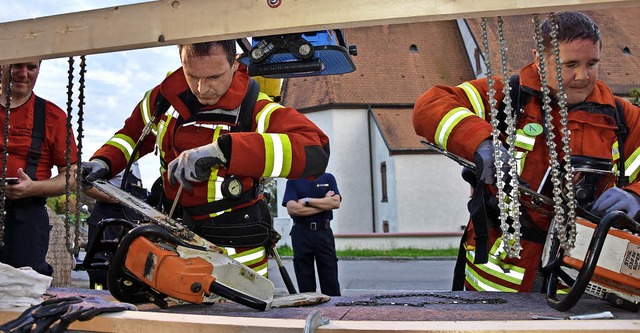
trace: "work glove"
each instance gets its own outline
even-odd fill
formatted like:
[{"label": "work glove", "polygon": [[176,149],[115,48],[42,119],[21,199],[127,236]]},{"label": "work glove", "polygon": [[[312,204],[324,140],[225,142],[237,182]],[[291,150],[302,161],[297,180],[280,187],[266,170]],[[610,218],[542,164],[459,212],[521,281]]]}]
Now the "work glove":
[{"label": "work glove", "polygon": [[[474,162],[476,166],[476,176],[478,180],[483,182],[486,184],[494,184],[496,181],[496,174],[494,152],[494,148],[492,140],[488,139],[481,142],[474,155]],[[504,182],[508,185],[510,181],[509,172],[509,155],[507,149],[500,145],[501,157],[503,164],[502,170],[505,175]]]},{"label": "work glove", "polygon": [[597,199],[590,211],[597,216],[601,217],[613,211],[621,211],[625,213],[633,219],[637,221],[640,219],[640,197],[634,193],[617,187],[613,187],[608,189]]},{"label": "work glove", "polygon": [[174,185],[178,182],[188,190],[193,189],[189,182],[202,182],[207,181],[213,168],[217,169],[227,164],[227,161],[223,153],[220,149],[217,142],[184,151],[174,160],[170,162],[168,166],[169,174],[169,180],[170,184]]},{"label": "work glove", "polygon": [[65,332],[70,324],[77,320],[82,321],[86,321],[102,313],[117,312],[127,310],[136,310],[136,307],[131,304],[126,303],[110,302],[98,297],[94,297],[74,296],[75,297],[57,298],[47,300],[24,311],[19,317],[0,326],[0,332]]},{"label": "work glove", "polygon": [[109,173],[109,167],[105,161],[99,159],[95,159],[88,162],[83,162],[81,168],[81,178],[82,186],[86,188],[90,188],[92,187],[91,183],[96,180],[100,179],[104,179],[108,177]]}]

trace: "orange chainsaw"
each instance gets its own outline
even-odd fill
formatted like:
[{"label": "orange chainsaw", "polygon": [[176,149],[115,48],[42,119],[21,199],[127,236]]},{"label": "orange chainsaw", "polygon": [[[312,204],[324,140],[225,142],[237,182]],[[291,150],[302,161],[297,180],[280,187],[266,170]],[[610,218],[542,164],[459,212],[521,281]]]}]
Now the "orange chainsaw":
[{"label": "orange chainsaw", "polygon": [[98,189],[143,216],[144,224],[125,223],[117,219],[101,221],[99,227],[104,223],[115,223],[123,227],[126,233],[121,238],[108,264],[107,281],[111,294],[120,301],[131,303],[151,302],[163,308],[168,307],[167,298],[197,304],[204,303],[209,296],[215,294],[255,309],[266,310],[271,307],[275,291],[273,283],[250,268],[225,254],[223,249],[198,236],[180,223],[159,212],[141,200],[103,180],[98,180],[92,183]]},{"label": "orange chainsaw", "polygon": [[[616,306],[636,313],[640,308],[640,224],[621,211],[614,211],[605,215],[601,220],[590,216],[576,219],[576,236],[575,247],[570,250],[563,249],[560,245],[556,228],[553,221],[546,241],[542,258],[543,270],[549,274],[546,291],[548,304],[559,311],[567,311],[578,302],[583,292],[610,302]],[[559,285],[569,286],[570,290],[558,289]]]}]

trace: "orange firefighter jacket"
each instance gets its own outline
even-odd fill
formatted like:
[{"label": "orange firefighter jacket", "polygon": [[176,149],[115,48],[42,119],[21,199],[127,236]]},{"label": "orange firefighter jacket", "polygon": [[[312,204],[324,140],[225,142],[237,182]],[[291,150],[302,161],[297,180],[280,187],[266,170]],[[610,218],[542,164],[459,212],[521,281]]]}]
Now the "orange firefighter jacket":
[{"label": "orange firefighter jacket", "polygon": [[[119,131],[93,155],[92,159],[97,158],[105,160],[110,166],[111,177],[124,169],[130,157],[137,159],[157,149],[159,150],[165,193],[170,201],[175,198],[179,185],[169,185],[166,166],[183,151],[213,142],[223,135],[229,135],[231,139],[231,152],[224,152],[226,156],[230,156],[228,168],[222,168],[207,182],[193,183],[193,192],[183,191],[178,203],[184,207],[198,206],[222,198],[218,184],[225,175],[233,175],[241,179],[245,190],[250,189],[256,179],[263,177],[295,178],[317,176],[323,172],[328,162],[329,152],[329,141],[326,135],[306,117],[295,110],[275,103],[265,94],[260,93],[253,109],[251,132],[230,132],[235,122],[220,120],[214,122],[203,120],[192,121],[192,116],[202,107],[190,92],[181,67],[148,92]],[[228,90],[216,104],[201,109],[221,113],[239,108],[248,88],[250,78],[245,66],[240,65]],[[152,126],[152,132],[144,140],[137,156],[131,157],[131,153],[146,124],[151,121],[156,107],[155,101],[160,92],[172,105]]]},{"label": "orange firefighter jacket", "polygon": [[[492,137],[491,112],[488,95],[488,80],[484,78],[465,82],[455,87],[437,86],[430,89],[417,100],[412,121],[417,134],[451,152],[471,161],[480,142]],[[469,222],[465,246],[467,251],[465,273],[465,287],[470,290],[513,291],[530,291],[537,271],[540,265],[543,244],[521,238],[522,251],[519,258],[509,258],[502,248],[499,221],[489,225],[489,261],[485,264],[473,264],[476,246],[473,221]],[[531,125],[542,130],[544,123],[542,111],[540,75],[531,63],[519,71],[521,87],[537,93],[523,107],[525,113],[517,117],[515,145],[518,175],[533,189],[538,189],[549,167],[549,154],[544,131],[526,131],[525,127]],[[573,155],[579,155],[612,159],[615,164],[619,156],[617,147],[616,122],[608,115],[590,113],[580,109],[583,104],[594,103],[600,107],[616,110],[615,97],[605,84],[599,81],[584,103],[569,107],[568,125],[571,135],[570,147]],[[629,177],[630,183],[626,188],[640,195],[640,184],[636,181],[640,167],[640,110],[627,101],[618,98],[624,107],[624,113],[629,130],[624,147],[626,166],[625,174]],[[524,206],[525,210],[539,231],[547,232],[551,219],[550,214]],[[554,101],[552,112],[556,147],[560,160],[564,156],[561,140],[559,108]],[[504,99],[502,79],[495,77],[496,106]]]}]

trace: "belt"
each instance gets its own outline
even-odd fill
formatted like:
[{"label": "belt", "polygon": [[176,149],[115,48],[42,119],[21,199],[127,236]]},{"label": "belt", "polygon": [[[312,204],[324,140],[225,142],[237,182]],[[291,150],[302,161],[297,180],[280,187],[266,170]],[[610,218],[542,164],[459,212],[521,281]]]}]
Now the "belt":
[{"label": "belt", "polygon": [[296,226],[311,230],[325,230],[330,229],[330,221],[325,221],[323,222],[319,222],[299,223],[295,223]]}]

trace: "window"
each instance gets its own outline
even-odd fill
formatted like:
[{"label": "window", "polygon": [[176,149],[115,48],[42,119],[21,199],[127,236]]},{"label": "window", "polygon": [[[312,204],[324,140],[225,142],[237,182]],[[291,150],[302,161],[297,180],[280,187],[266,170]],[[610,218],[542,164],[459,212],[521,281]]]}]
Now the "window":
[{"label": "window", "polygon": [[384,202],[388,202],[387,191],[387,169],[386,162],[382,162],[380,167],[381,177],[381,183],[382,197],[381,201]]}]

